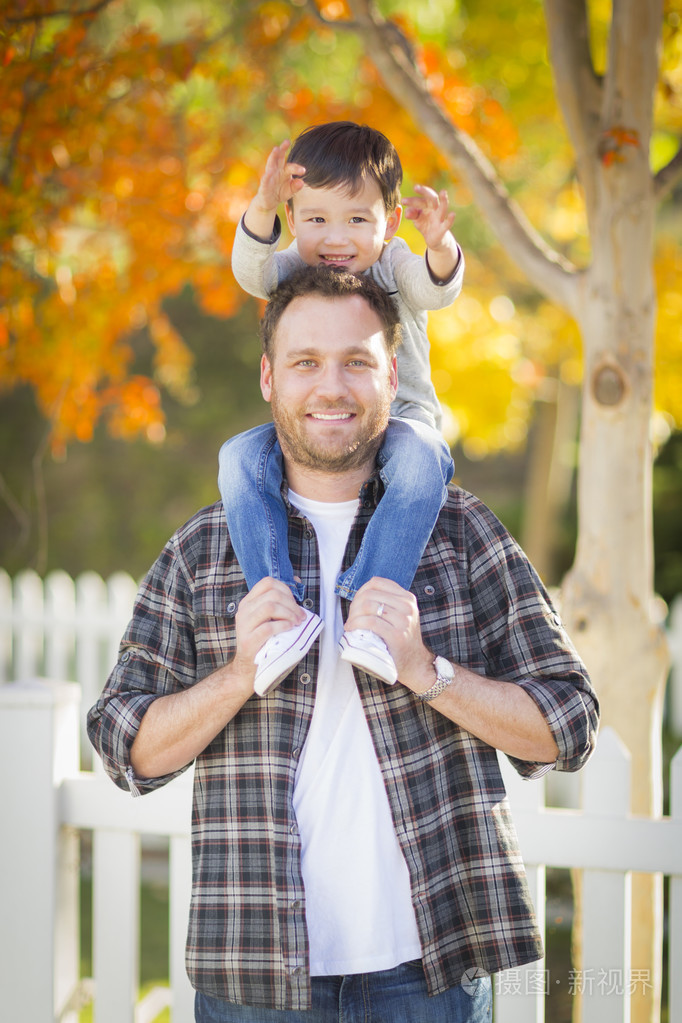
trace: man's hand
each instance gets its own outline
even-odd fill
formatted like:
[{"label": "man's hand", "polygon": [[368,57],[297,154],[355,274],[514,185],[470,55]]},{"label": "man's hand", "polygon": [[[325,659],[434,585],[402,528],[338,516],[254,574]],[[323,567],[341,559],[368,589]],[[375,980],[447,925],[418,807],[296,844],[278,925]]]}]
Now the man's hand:
[{"label": "man's hand", "polygon": [[[452,684],[429,704],[434,709],[490,745],[520,759],[540,763],[553,763],[559,755],[558,748],[542,712],[530,695],[518,685],[482,676],[452,661],[455,668],[455,676]],[[434,655],[422,643],[418,606],[415,597],[392,581],[376,577],[361,587],[352,602],[345,629],[364,629],[372,631],[384,640],[395,662],[398,673],[398,681],[417,694],[426,692],[437,679],[433,665]]]},{"label": "man's hand", "polygon": [[276,212],[280,203],[288,201],[304,184],[302,177],[305,173],[305,167],[299,164],[286,162],[286,155],[290,144],[289,140],[284,140],[281,144],[273,148],[268,157],[258,190],[246,212],[244,222],[249,231],[260,238],[268,239],[272,234]]},{"label": "man's hand", "polygon": [[285,583],[267,577],[260,581],[241,601],[235,618],[236,634],[236,652],[232,661],[190,687],[154,700],[144,716],[131,749],[131,763],[138,777],[158,777],[180,769],[192,761],[240,710],[253,693],[255,670],[254,658],[257,651],[270,636],[290,628],[305,616]]},{"label": "man's hand", "polygon": [[351,603],[345,630],[359,629],[370,630],[383,639],[396,665],[399,682],[416,690],[427,688],[435,678],[432,666],[434,656],[424,645],[422,641],[418,606],[415,596],[391,580],[375,577],[362,586]]},{"label": "man's hand", "polygon": [[417,196],[405,198],[402,203],[406,218],[412,221],[427,242],[429,266],[434,276],[442,280],[447,280],[455,270],[459,257],[459,252],[454,238],[450,231],[456,214],[448,208],[448,196],[445,190],[438,193],[426,186],[415,185]]},{"label": "man's hand", "polygon": [[236,654],[231,666],[240,677],[250,677],[252,683],[255,676],[255,668],[254,659],[257,652],[271,636],[289,629],[302,622],[305,617],[303,610],[296,602],[288,586],[282,582],[268,577],[259,581],[241,601],[235,617],[236,637]]}]

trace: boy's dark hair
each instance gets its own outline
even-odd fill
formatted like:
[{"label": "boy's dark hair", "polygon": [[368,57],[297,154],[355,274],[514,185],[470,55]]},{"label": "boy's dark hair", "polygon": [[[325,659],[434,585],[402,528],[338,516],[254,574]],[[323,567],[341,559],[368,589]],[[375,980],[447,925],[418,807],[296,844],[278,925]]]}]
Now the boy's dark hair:
[{"label": "boy's dark hair", "polygon": [[386,212],[392,213],[400,201],[400,189],[403,174],[400,160],[393,144],[378,130],[349,121],[337,121],[307,128],[295,140],[288,155],[288,161],[301,164],[306,168],[304,182],[312,188],[347,186],[350,195],[355,194],[369,178],[375,180],[380,188]]},{"label": "boy's dark hair", "polygon": [[341,267],[329,266],[310,266],[306,265],[297,270],[282,282],[270,297],[260,324],[260,332],[263,352],[272,363],[275,333],[281,318],[288,306],[297,298],[312,295],[333,299],[359,295],[365,300],[381,321],[385,344],[389,357],[393,356],[402,340],[400,321],[396,307],[391,296],[368,276],[357,276]]}]

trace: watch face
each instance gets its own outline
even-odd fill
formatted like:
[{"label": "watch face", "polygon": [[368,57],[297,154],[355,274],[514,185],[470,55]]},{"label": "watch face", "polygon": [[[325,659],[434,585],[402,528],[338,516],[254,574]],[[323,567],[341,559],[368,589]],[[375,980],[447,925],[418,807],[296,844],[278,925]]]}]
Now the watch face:
[{"label": "watch face", "polygon": [[446,659],[440,656],[437,656],[434,661],[434,666],[438,675],[443,676],[448,679],[452,679],[454,676],[454,669],[451,663]]}]

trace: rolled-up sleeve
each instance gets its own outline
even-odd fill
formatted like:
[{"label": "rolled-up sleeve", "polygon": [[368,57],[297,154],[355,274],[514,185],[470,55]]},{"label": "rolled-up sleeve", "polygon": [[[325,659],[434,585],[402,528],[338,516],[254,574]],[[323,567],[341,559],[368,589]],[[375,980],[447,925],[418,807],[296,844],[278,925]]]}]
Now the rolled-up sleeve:
[{"label": "rolled-up sleeve", "polygon": [[159,788],[181,772],[150,779],[135,777],[130,760],[131,749],[146,711],[157,698],[177,692],[196,681],[196,660],[191,627],[193,617],[191,588],[177,562],[174,542],[170,541],[142,584],[137,596],[132,617],[121,643],[118,660],[100,697],[87,715],[87,730],[90,741],[101,758],[107,773],[119,787],[137,795]]},{"label": "rolled-up sleeve", "polygon": [[[545,719],[559,750],[559,755],[555,763],[549,766],[559,771],[573,772],[582,768],[594,750],[598,730],[599,710],[596,697],[591,689],[586,689],[582,682],[556,679],[522,681],[517,683],[528,693],[538,706]],[[532,765],[509,757],[519,774],[537,778],[539,769],[548,765]]]},{"label": "rolled-up sleeve", "polygon": [[[154,666],[143,651],[135,652],[127,648],[121,655],[100,698],[90,710],[87,717],[87,730],[91,742],[101,758],[106,772],[118,786],[136,796],[163,786],[183,771],[150,779],[136,776],[131,763],[131,749],[146,711],[158,696],[153,693],[139,689],[136,677],[144,671],[146,683],[159,675],[158,666]],[[174,691],[174,687],[169,684],[162,686],[158,695]]]}]

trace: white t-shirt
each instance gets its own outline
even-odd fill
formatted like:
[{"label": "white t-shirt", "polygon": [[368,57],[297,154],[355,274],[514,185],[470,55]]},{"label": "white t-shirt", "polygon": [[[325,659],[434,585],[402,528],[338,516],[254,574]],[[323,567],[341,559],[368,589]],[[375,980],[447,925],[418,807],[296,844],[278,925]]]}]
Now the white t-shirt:
[{"label": "white t-shirt", "polygon": [[422,956],[412,899],[407,865],[396,837],[386,791],[351,666],[339,658],[338,642],[343,632],[340,599],[333,593],[348,537],[358,506],[357,500],[340,503],[316,502],[289,491],[289,500],[312,522],[317,536],[321,565],[321,615],[326,623],[320,638],[320,665],[314,714],[299,764],[294,793],[294,807],[302,842],[302,868],[306,899],[306,915],[310,947],[311,975],[340,975],[381,971]]}]

